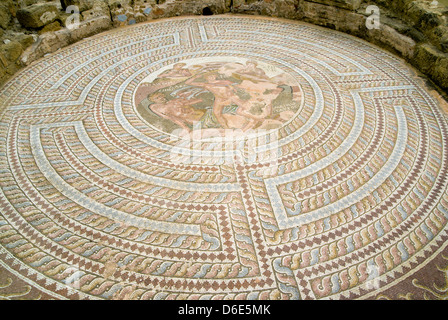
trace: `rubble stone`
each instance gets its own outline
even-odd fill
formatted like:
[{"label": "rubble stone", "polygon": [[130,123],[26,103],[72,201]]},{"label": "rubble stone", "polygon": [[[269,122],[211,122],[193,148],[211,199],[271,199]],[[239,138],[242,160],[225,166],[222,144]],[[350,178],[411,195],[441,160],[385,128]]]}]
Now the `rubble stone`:
[{"label": "rubble stone", "polygon": [[26,28],[40,28],[55,21],[58,17],[59,11],[55,5],[50,3],[39,3],[26,7],[17,11],[17,17],[21,25]]}]

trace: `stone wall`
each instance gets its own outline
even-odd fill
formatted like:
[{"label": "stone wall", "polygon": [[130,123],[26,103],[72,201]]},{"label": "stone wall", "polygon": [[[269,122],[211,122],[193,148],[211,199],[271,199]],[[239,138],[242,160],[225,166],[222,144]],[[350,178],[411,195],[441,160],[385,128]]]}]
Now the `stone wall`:
[{"label": "stone wall", "polygon": [[[110,29],[156,19],[184,15],[199,15],[231,13],[260,15],[300,20],[330,28],[356,36],[387,49],[402,57],[431,79],[446,92],[448,92],[448,7],[429,0],[240,0],[57,0],[0,0],[0,85],[21,68],[46,55],[84,38]],[[380,22],[377,28],[368,27],[372,20],[371,4],[380,8]],[[73,9],[73,5],[80,9],[79,16]]]}]

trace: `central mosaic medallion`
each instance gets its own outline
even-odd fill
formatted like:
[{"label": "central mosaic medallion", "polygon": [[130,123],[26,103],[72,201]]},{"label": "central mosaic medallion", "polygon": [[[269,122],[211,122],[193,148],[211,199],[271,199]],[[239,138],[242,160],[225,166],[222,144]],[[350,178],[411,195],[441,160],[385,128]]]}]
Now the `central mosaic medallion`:
[{"label": "central mosaic medallion", "polygon": [[176,63],[163,68],[145,79],[137,89],[134,99],[135,105],[140,115],[151,125],[167,133],[171,133],[178,129],[190,131],[195,128],[208,129],[224,129],[239,130],[246,132],[253,130],[269,130],[278,128],[293,118],[302,103],[302,95],[300,87],[296,79],[277,67],[254,60],[228,57],[208,59],[192,59]]}]

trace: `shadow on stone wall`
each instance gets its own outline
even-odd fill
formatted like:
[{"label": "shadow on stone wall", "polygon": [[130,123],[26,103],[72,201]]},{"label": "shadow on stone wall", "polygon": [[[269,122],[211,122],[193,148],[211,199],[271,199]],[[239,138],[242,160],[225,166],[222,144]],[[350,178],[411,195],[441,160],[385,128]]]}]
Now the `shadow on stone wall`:
[{"label": "shadow on stone wall", "polygon": [[[337,30],[359,37],[399,55],[426,75],[446,93],[448,92],[448,7],[436,1],[424,0],[413,1],[409,0],[236,0],[63,0],[56,1],[43,0],[0,0],[0,85],[4,83],[21,68],[46,55],[89,36],[111,29],[157,19],[185,15],[207,15],[229,13],[250,14],[276,17],[303,21]],[[379,9],[379,24],[375,24],[377,17],[373,5]]]}]

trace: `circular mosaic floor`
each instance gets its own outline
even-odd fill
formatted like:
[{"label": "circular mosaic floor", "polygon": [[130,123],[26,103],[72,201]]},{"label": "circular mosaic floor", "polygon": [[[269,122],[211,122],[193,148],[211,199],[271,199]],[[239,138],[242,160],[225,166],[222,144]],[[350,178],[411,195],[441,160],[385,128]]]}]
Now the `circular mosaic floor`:
[{"label": "circular mosaic floor", "polygon": [[448,181],[447,122],[437,103],[406,65],[390,54],[353,37],[306,24],[282,20],[239,16],[175,18],[119,29],[88,39],[48,56],[22,71],[0,91],[0,210],[0,297],[34,299],[333,299],[423,297],[436,298],[447,274],[446,246],[448,213]]}]

